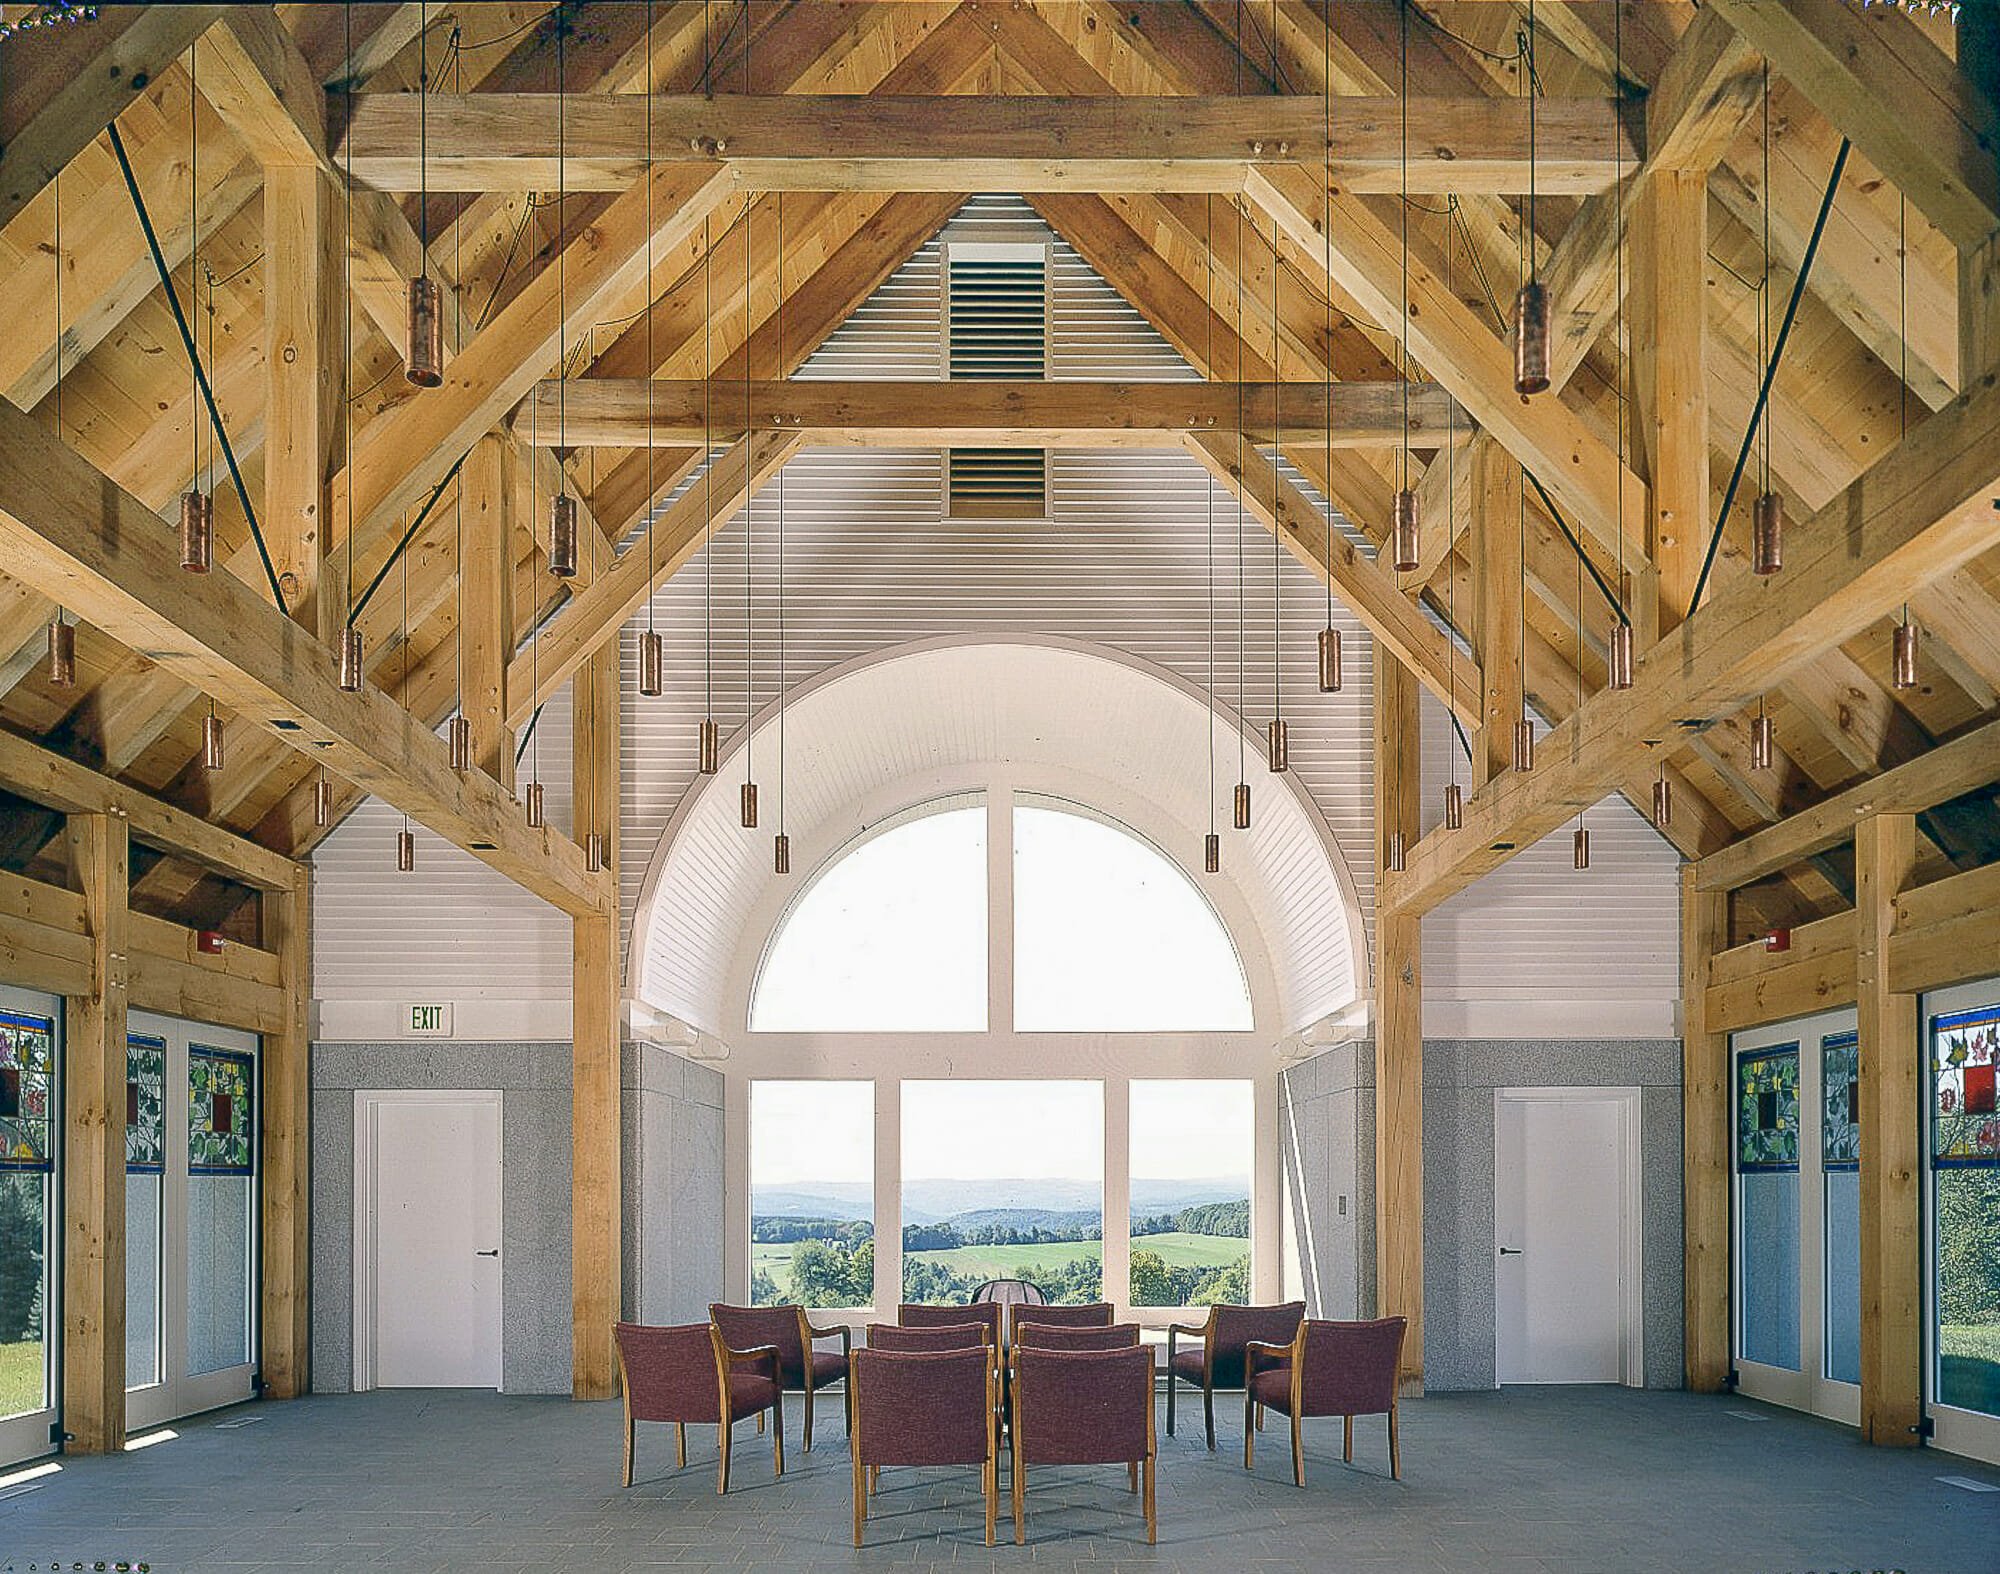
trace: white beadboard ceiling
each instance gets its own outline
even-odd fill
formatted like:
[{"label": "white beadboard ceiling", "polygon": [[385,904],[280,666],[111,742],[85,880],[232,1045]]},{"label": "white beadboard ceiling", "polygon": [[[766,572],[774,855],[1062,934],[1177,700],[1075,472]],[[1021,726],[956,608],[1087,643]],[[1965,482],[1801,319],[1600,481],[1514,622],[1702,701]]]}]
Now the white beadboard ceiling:
[{"label": "white beadboard ceiling", "polygon": [[[1325,616],[1323,587],[1248,521],[1239,580],[1236,504],[1179,453],[1062,451],[1051,454],[1048,520],[946,522],[938,451],[805,450],[783,470],[785,685],[941,637],[987,645],[1054,639],[1125,654],[1201,692],[1208,686],[1211,585],[1214,602],[1214,681],[1222,706],[1261,733],[1281,677],[1294,780],[1329,829],[1366,923],[1371,923],[1375,860],[1370,789],[1370,649],[1365,630],[1335,602],[1350,657],[1342,695],[1317,694],[1314,637]],[[393,999],[458,993],[529,999],[568,995],[568,924],[464,855],[424,836],[415,882],[393,870],[394,816],[371,802],[318,853],[316,988],[322,998]],[[710,695],[727,740],[779,694],[778,487],[769,487],[627,625],[621,646],[630,672],[638,633],[650,620],[667,642],[667,694],[647,701],[625,686],[621,896],[631,923],[665,832],[695,782],[695,732]],[[1566,854],[1526,854],[1427,923],[1426,993],[1571,996],[1581,969],[1666,1002],[1675,996],[1673,920],[1674,854],[1633,816],[1600,810],[1596,869],[1574,877]],[[1050,371],[1055,378],[1193,380],[1195,372],[1016,197],[977,197],[825,342],[800,377],[923,378],[943,376],[942,248],[958,238],[1049,243],[1052,260]],[[1329,960],[1346,945],[1316,906],[1260,909],[1257,920],[1288,1031],[1320,1014],[1312,1008],[1360,984]],[[1166,735],[1133,743],[1149,801],[1174,814],[1203,790],[1199,752]],[[687,960],[660,974],[657,1004],[704,1025],[720,1019],[720,963]],[[817,793],[830,803],[873,762],[812,759],[794,730],[787,772],[795,812]],[[960,757],[980,739],[908,732],[920,713],[903,706],[880,718],[901,758]],[[554,820],[567,800],[567,698],[546,709],[543,766]],[[727,887],[698,892],[672,881],[667,888],[721,925],[737,899]],[[752,758],[774,814],[774,741],[759,729]],[[1260,807],[1277,800],[1253,743],[1246,766]],[[746,681],[745,605],[754,613],[754,682]],[[653,957],[673,944],[639,933],[629,955]],[[769,820],[754,839],[758,866],[768,870]],[[1271,892],[1302,875],[1272,867]],[[1225,821],[1232,768],[1219,776]]]}]

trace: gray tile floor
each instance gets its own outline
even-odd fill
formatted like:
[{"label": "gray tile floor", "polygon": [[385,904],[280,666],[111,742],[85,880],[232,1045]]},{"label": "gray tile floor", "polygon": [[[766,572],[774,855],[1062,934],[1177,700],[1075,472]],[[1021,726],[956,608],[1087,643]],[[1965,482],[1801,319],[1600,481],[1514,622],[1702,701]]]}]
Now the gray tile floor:
[{"label": "gray tile floor", "polygon": [[1066,1570],[1393,1571],[1813,1571],[1902,1569],[1914,1574],[1977,1574],[2000,1570],[2000,1493],[1975,1494],[1940,1483],[1941,1474],[2000,1483],[2000,1473],[1938,1452],[1869,1451],[1847,1430],[1742,1401],[1611,1389],[1551,1389],[1434,1397],[1405,1406],[1403,1483],[1388,1480],[1382,1422],[1357,1422],[1356,1466],[1341,1466],[1337,1423],[1309,1426],[1308,1488],[1292,1488],[1282,1432],[1267,1430],[1254,1476],[1241,1471],[1239,1409],[1223,1403],[1216,1456],[1187,1431],[1161,1445],[1158,1547],[1149,1548],[1121,1470],[1042,1471],[1030,1496],[1029,1545],[983,1548],[976,1478],[961,1472],[888,1472],[864,1553],[849,1545],[849,1459],[833,1402],[814,1455],[791,1448],[783,1481],[772,1481],[767,1441],[742,1424],[736,1485],[725,1500],[714,1494],[713,1432],[698,1437],[687,1472],[674,1472],[670,1430],[642,1428],[638,1486],[618,1488],[618,1407],[454,1392],[387,1392],[248,1406],[179,1425],[177,1438],[116,1459],[71,1459],[24,1491],[1,1486],[0,1574],[145,1559],[154,1571],[391,1568],[402,1570],[819,1570],[888,1567]]}]

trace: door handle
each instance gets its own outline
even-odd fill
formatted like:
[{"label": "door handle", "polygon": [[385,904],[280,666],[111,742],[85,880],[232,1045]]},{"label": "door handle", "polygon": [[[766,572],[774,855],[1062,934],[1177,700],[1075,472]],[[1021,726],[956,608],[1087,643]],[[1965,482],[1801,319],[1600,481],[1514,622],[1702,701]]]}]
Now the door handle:
[{"label": "door handle", "polygon": [[498,1248],[487,1250],[480,1250],[475,1254],[483,1257],[496,1257],[500,1254]]},{"label": "door handle", "polygon": [[1522,1255],[1522,1249],[1503,1247],[1498,1248],[1500,1256],[1513,1255]]}]

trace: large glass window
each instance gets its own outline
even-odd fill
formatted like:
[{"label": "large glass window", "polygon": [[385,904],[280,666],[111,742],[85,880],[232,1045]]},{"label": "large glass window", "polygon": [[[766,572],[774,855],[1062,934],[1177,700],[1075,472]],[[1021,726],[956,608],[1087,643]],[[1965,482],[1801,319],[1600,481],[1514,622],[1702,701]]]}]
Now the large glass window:
[{"label": "large glass window", "polygon": [[49,1406],[49,1337],[51,1322],[51,1210],[55,1136],[55,1020],[24,1011],[0,1010],[0,1417],[31,1414]]},{"label": "large glass window", "polygon": [[1737,1158],[1739,1209],[1739,1265],[1741,1281],[1741,1351],[1747,1360],[1788,1371],[1799,1371],[1799,1046],[1795,1043],[1739,1054],[1737,1062]]},{"label": "large glass window", "polygon": [[1254,1084],[1244,1080],[1136,1080],[1129,1085],[1130,1302],[1135,1306],[1184,1306],[1220,1302],[1243,1305],[1250,1300],[1251,1175],[1254,1153]]},{"label": "large glass window", "polygon": [[1254,1024],[1241,962],[1214,909],[1185,873],[1155,847],[1124,828],[1071,808],[1016,802],[1013,813],[1014,869],[1014,1016],[1018,1031],[1248,1031]]},{"label": "large glass window", "polygon": [[252,1360],[255,1224],[254,1219],[256,1143],[255,1060],[250,1054],[192,1044],[188,1047],[187,1332],[187,1375],[195,1376],[245,1365]]},{"label": "large glass window", "polygon": [[1052,1303],[1086,1303],[1102,1299],[1103,1167],[1103,1090],[1096,1081],[911,1081],[901,1085],[903,1297],[912,1302],[965,1303],[980,1283],[1020,1278],[1035,1284]]},{"label": "large glass window", "polygon": [[777,930],[754,989],[749,1026],[754,1031],[983,1031],[987,1025],[987,817],[983,801],[959,800],[923,808],[860,841],[830,862],[800,896]]},{"label": "large glass window", "polygon": [[2000,1067],[2000,1005],[1987,1005],[1932,1018],[1930,1045],[1936,1340],[1935,1397],[1941,1404],[2000,1416],[2000,1097],[1996,1097],[1996,1069]]},{"label": "large glass window", "polygon": [[1821,1038],[1821,1132],[1824,1263],[1824,1368],[1826,1377],[1858,1385],[1861,1365],[1860,1197],[1858,1168],[1861,1138],[1859,1114],[1859,1050],[1857,1033],[1850,1030]]},{"label": "large glass window", "polygon": [[752,1083],[750,1108],[751,1296],[754,1305],[795,1303],[813,1309],[867,1307],[874,1301],[874,1084],[866,1081],[765,1081]]}]

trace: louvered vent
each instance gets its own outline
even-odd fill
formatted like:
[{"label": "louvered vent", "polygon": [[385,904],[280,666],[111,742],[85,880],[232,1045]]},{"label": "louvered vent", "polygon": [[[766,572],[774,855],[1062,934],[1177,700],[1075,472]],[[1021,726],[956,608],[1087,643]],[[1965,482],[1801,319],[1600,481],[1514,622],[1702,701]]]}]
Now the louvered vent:
[{"label": "louvered vent", "polygon": [[[1025,380],[1045,378],[1047,369],[1048,260],[1044,247],[999,246],[971,243],[951,246],[947,272],[947,342],[950,377],[954,380]],[[956,448],[948,451],[948,513],[952,518],[983,519],[1043,518],[1047,512],[1047,464],[1045,451],[1033,449]]]}]

